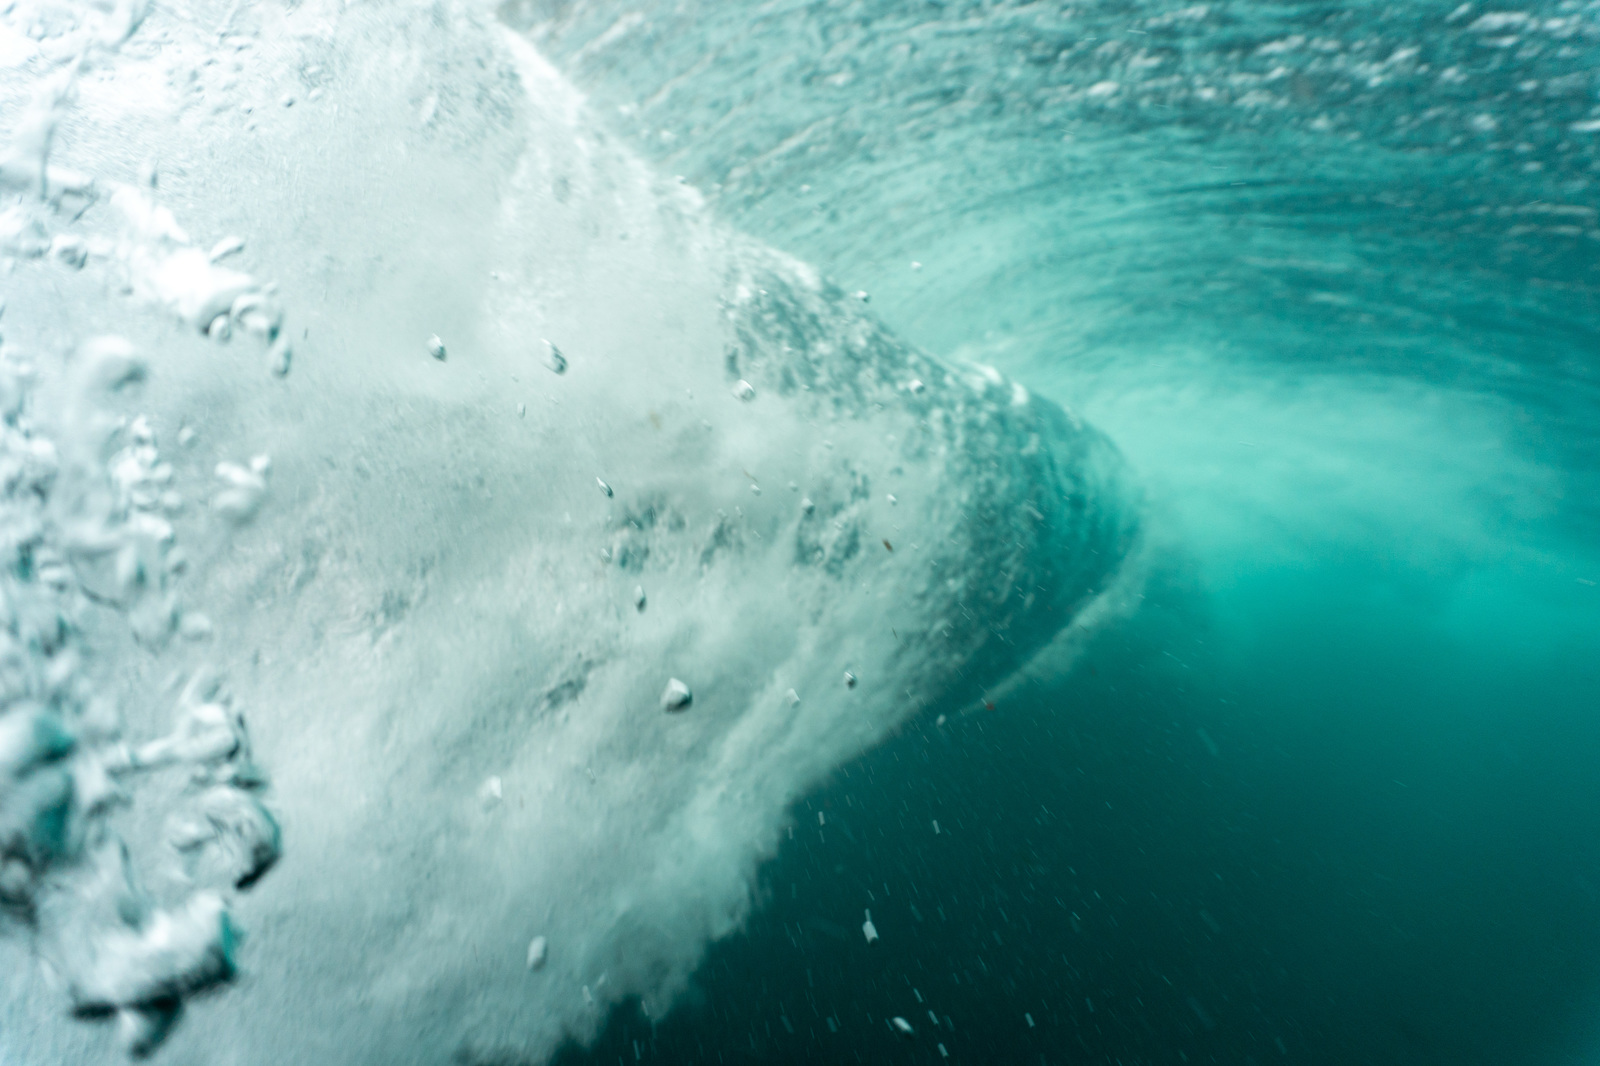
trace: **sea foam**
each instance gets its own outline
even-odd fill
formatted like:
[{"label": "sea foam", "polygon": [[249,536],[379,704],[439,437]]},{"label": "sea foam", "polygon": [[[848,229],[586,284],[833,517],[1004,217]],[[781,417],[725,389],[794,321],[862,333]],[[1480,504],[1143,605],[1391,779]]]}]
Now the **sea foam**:
[{"label": "sea foam", "polygon": [[[19,1062],[102,1062],[110,1040],[181,1063],[543,1061],[565,1038],[591,1036],[608,1006],[635,995],[653,1016],[668,1009],[711,940],[737,930],[797,794],[916,715],[961,712],[1041,654],[1065,654],[1127,588],[1137,512],[1106,439],[988,368],[946,366],[893,338],[851,294],[709,217],[694,189],[662,179],[604,134],[582,99],[529,45],[473,6],[311,3],[293,8],[216,4],[176,13],[19,3],[3,18],[36,46],[5,72],[5,104],[66,135],[12,146],[5,355],[23,365],[5,518],[29,523],[16,557],[62,542],[54,578],[28,571],[9,600],[66,619],[57,642],[19,636],[18,661],[40,678],[4,711],[5,824],[63,826],[44,846],[24,827],[3,842],[20,886],[0,948],[0,1053]],[[100,500],[89,550],[70,547],[71,512],[29,472],[30,455],[75,456],[69,500]],[[70,651],[73,696],[40,710],[54,663]],[[94,350],[98,380],[133,384],[88,394],[81,368]],[[46,255],[56,237],[80,241],[81,263]]]}]

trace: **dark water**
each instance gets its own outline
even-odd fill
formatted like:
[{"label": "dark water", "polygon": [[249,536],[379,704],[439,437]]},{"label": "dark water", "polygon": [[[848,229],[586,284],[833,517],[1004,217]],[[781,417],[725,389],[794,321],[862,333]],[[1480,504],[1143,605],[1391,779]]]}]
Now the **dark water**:
[{"label": "dark water", "polygon": [[[992,363],[1107,428],[1143,479],[1150,519],[1152,575],[1139,613],[1105,633],[1063,684],[1019,692],[989,712],[915,727],[840,774],[795,810],[795,838],[761,874],[762,909],[743,934],[713,947],[692,1002],[657,1022],[619,1013],[596,1048],[564,1062],[935,1062],[1054,1063],[1581,1063],[1600,1055],[1600,544],[1599,197],[1600,18],[1594,5],[1550,3],[1497,11],[1470,5],[889,3],[881,1],[626,9],[610,3],[517,6],[511,16],[612,114],[620,134],[701,189],[724,216],[864,291],[892,327],[938,354]],[[868,946],[859,928],[867,907],[882,939]],[[898,1014],[917,1028],[907,1040],[885,1024]]]},{"label": "dark water", "polygon": [[[1397,1063],[1585,1061],[1592,1050],[1600,872],[1593,764],[1600,742],[1591,699],[1600,669],[1580,655],[1588,634],[1541,634],[1503,662],[1479,656],[1481,633],[1445,635],[1429,610],[1400,611],[1371,571],[1333,565],[1328,572],[1265,576],[1237,597],[1255,618],[1247,633],[1221,634],[1189,579],[1163,574],[1137,623],[1104,638],[1064,690],[1033,693],[984,717],[913,730],[842,774],[797,811],[796,839],[763,874],[767,904],[745,935],[716,947],[701,974],[698,1000],[653,1027],[642,1016],[618,1016],[586,1062],[636,1061],[635,1047],[660,1061],[934,1061],[941,1042],[955,1060],[975,1062],[1234,1062]],[[898,1040],[883,1023],[898,1014],[918,1027],[915,1041]],[[865,902],[882,937],[869,948],[857,929]]]}]

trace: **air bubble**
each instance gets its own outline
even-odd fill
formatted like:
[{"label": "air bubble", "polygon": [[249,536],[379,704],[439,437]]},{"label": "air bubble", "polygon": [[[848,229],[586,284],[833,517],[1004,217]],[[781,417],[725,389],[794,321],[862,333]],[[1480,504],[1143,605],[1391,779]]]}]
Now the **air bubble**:
[{"label": "air bubble", "polygon": [[547,339],[542,341],[545,346],[545,365],[553,372],[558,375],[564,374],[568,367],[568,360],[554,343]]},{"label": "air bubble", "polygon": [[236,236],[227,236],[218,241],[209,252],[208,257],[211,262],[215,263],[229,256],[242,251],[246,247],[243,238]]},{"label": "air bubble", "polygon": [[678,678],[670,678],[661,695],[660,702],[663,709],[669,712],[680,711],[687,708],[692,702],[692,694],[688,686]]}]

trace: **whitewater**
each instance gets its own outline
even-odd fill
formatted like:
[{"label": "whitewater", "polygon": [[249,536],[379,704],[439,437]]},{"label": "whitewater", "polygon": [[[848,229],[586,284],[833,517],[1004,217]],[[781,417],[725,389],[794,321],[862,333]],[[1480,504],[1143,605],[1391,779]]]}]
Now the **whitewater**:
[{"label": "whitewater", "polygon": [[1600,393],[1596,389],[1600,21],[1581,3],[1529,8],[888,2],[639,5],[607,0],[274,3],[11,0],[0,29],[0,1063],[575,1064],[581,1062],[1589,1062],[1600,1044],[1600,605]]},{"label": "whitewater", "polygon": [[[453,1055],[549,1054],[565,1036],[586,1037],[625,995],[664,1011],[710,940],[736,929],[798,793],[915,714],[958,714],[1038,653],[1070,658],[1071,626],[1112,610],[1137,526],[1105,438],[987,367],[952,368],[907,348],[807,267],[709,222],[695,191],[659,177],[593,129],[580,96],[526,44],[477,10],[232,9],[175,14],[126,8],[29,10],[21,24],[51,27],[10,85],[17,94],[7,231],[13,480],[14,690],[6,721],[8,901],[19,914],[6,946],[8,1017],[114,1016],[115,1025],[5,1026],[8,1055],[36,1062],[98,1057],[109,1038],[149,1054],[182,1019],[167,1053],[178,1061],[444,1061]],[[221,1012],[186,1007],[243,968],[248,975]]]}]

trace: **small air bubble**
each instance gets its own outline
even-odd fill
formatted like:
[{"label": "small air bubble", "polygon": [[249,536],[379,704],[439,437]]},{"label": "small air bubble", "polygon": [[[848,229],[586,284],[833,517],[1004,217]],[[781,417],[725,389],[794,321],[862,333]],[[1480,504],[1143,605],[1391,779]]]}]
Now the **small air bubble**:
[{"label": "small air bubble", "polygon": [[564,374],[568,367],[568,360],[554,343],[546,339],[542,341],[545,346],[545,365],[553,372],[558,375]]},{"label": "small air bubble", "polygon": [[693,697],[691,691],[685,683],[676,678],[670,678],[661,695],[660,702],[663,709],[669,712],[674,712],[684,710],[692,703]]}]

